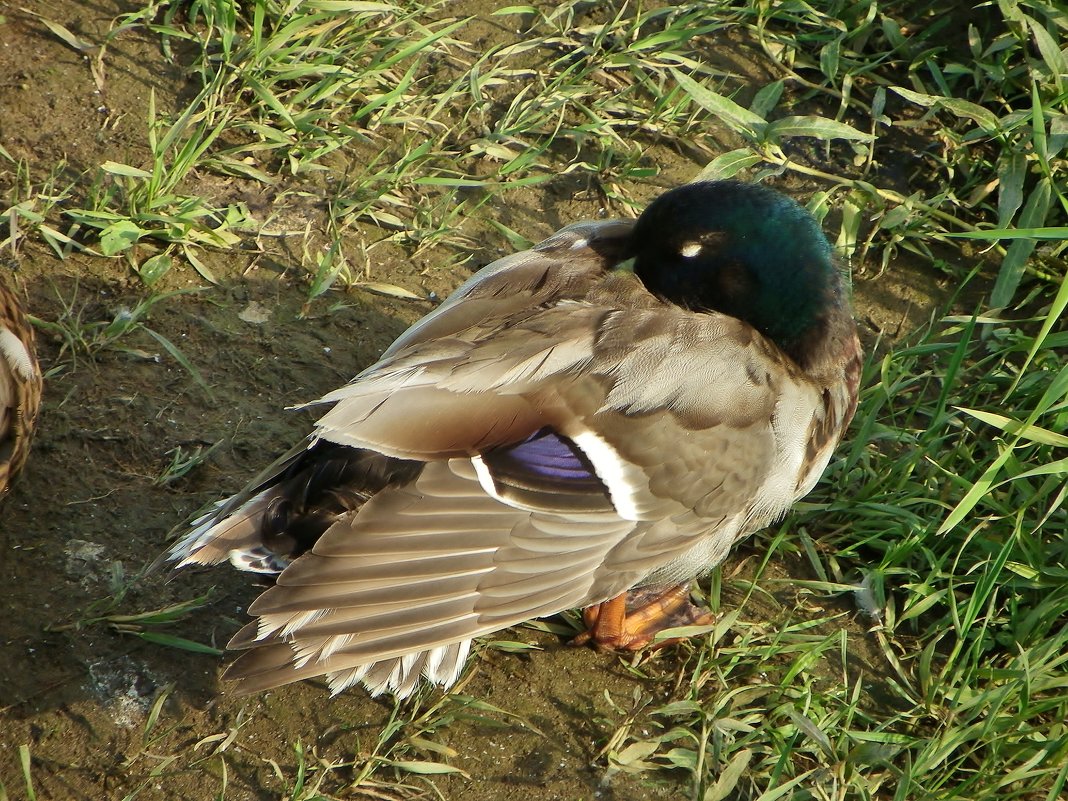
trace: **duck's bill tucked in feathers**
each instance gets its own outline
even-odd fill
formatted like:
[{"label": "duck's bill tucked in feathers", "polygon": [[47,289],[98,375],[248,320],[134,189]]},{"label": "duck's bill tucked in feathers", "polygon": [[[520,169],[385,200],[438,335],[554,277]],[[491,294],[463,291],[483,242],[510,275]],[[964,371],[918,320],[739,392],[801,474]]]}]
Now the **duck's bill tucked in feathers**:
[{"label": "duck's bill tucked in feathers", "polygon": [[[357,682],[404,697],[422,676],[447,687],[457,679],[472,638],[537,617],[605,602],[638,585],[677,585],[716,565],[736,539],[780,517],[818,479],[853,410],[857,349],[820,360],[807,370],[746,322],[710,309],[693,310],[652,293],[634,272],[613,269],[635,254],[631,223],[615,221],[570,226],[534,248],[491,264],[397,340],[378,363],[320,401],[332,404],[306,445],[282,458],[247,491],[207,514],[169,554],[179,564],[210,564],[229,558],[241,568],[281,573],[249,610],[255,618],[229,645],[247,651],[227,671],[249,693],[324,673],[335,692]],[[849,333],[848,312],[828,310],[848,321],[834,324]]]}]

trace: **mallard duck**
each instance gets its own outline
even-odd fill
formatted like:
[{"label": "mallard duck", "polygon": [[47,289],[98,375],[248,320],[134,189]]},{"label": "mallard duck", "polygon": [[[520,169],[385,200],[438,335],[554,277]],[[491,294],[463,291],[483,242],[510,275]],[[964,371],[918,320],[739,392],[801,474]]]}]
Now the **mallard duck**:
[{"label": "mallard duck", "polygon": [[4,496],[28,457],[33,434],[35,430],[42,389],[42,378],[35,351],[35,340],[33,328],[23,311],[16,295],[0,280],[0,499]]},{"label": "mallard duck", "polygon": [[332,404],[309,437],[259,476],[250,487],[199,518],[167,555],[180,566],[230,561],[241,569],[277,574],[277,581],[250,606],[251,621],[228,646],[245,651],[225,673],[240,692],[253,692],[324,674],[334,693],[361,681],[373,693],[411,694],[421,677],[447,688],[457,680],[474,637],[571,608],[586,608],[587,639],[608,648],[640,649],[665,627],[709,619],[687,597],[690,582],[722,561],[735,541],[779,519],[820,477],[854,412],[862,357],[845,290],[827,241],[813,217],[793,200],[764,186],[728,181],[689,184],[661,195],[634,221],[581,222],[567,227],[529,250],[502,258],[476,273],[443,304],[403,333],[373,366],[317,403]]}]

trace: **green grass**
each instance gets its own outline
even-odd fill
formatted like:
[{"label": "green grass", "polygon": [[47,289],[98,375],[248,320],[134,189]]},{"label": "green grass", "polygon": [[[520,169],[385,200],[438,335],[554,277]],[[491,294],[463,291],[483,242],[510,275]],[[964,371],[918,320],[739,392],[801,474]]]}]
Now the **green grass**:
[{"label": "green grass", "polygon": [[[85,185],[66,182],[63,165],[18,165],[7,212],[7,248],[38,235],[61,257],[77,250],[126,261],[145,286],[146,303],[128,318],[86,322],[74,307],[46,324],[74,352],[91,354],[142,328],[151,304],[168,299],[151,288],[169,272],[187,268],[214,282],[204,252],[256,247],[276,222],[199,192],[198,171],[277,188],[277,208],[310,200],[320,212],[298,251],[310,301],[349,285],[367,284],[365,240],[443,262],[465,257],[468,249],[526,241],[505,211],[511,198],[561,180],[597,198],[614,214],[631,214],[672,169],[706,177],[793,175],[811,187],[812,204],[848,260],[872,274],[891,269],[904,250],[933,262],[964,288],[949,311],[903,341],[870,356],[854,428],[822,485],[781,528],[759,535],[757,575],[713,577],[709,601],[725,615],[713,632],[684,651],[677,675],[632,667],[657,689],[615,703],[603,726],[599,769],[660,782],[683,777],[692,799],[1055,799],[1068,797],[1068,389],[1065,256],[1068,209],[1068,71],[1057,43],[1068,37],[1068,12],[1039,0],[985,4],[965,14],[952,2],[700,3],[660,8],[638,3],[586,14],[578,3],[508,7],[487,20],[455,17],[448,3],[154,2],[117,20],[111,35],[146,26],[170,55],[189,59],[198,83],[194,99],[171,116],[146,108],[145,162],[101,164]],[[397,708],[379,738],[345,766],[315,764],[297,741],[292,765],[274,765],[285,798],[312,798],[344,785],[408,793],[407,778],[457,770],[464,757],[434,737],[472,708],[468,698]],[[729,35],[763,53],[772,78],[754,86],[708,60]],[[869,628],[870,653],[860,661],[841,623],[854,616]],[[784,581],[763,574],[779,557],[803,564],[808,579]],[[220,798],[227,796],[226,735],[209,754],[222,766]],[[176,452],[164,482],[200,457]],[[750,599],[775,606],[775,617],[749,616]],[[496,31],[488,48],[474,41],[479,24]],[[25,787],[32,796],[29,751],[24,751]],[[788,588],[802,608],[775,599]],[[678,154],[700,154],[704,169]]]},{"label": "green grass", "polygon": [[64,298],[55,290],[63,308],[62,312],[55,320],[42,320],[34,318],[34,326],[58,338],[62,343],[56,363],[49,371],[49,377],[63,372],[68,361],[75,366],[80,355],[94,358],[103,351],[113,350],[137,359],[160,360],[160,355],[126,344],[132,334],[146,334],[152,345],[157,345],[187,371],[200,387],[210,395],[211,390],[200,372],[173,342],[145,324],[153,307],[174,297],[187,294],[197,290],[180,290],[164,293],[149,292],[131,308],[121,306],[110,319],[94,320],[88,319],[87,305],[78,303],[78,287],[71,299]]},{"label": "green grass", "polygon": [[[204,247],[236,248],[244,231],[269,228],[272,220],[255,220],[241,204],[221,204],[196,192],[188,177],[194,168],[284,187],[280,197],[315,197],[329,209],[320,234],[336,244],[367,222],[416,253],[439,244],[470,245],[462,222],[510,191],[571,174],[623,210],[634,208],[633,189],[658,173],[655,155],[686,146],[710,154],[705,177],[790,171],[823,182],[826,192],[813,200],[843,210],[840,245],[861,257],[874,247],[884,268],[901,247],[930,256],[932,244],[961,231],[1022,229],[1038,233],[994,247],[1001,264],[991,303],[1001,308],[1011,300],[1025,270],[1041,273],[1064,252],[1063,234],[1036,260],[1036,242],[1067,206],[1062,187],[1053,174],[1065,147],[1063,56],[1053,44],[1066,27],[1064,12],[1038,2],[981,7],[967,17],[942,13],[938,1],[891,4],[832,2],[819,12],[803,4],[697,4],[655,9],[627,8],[584,17],[573,3],[546,9],[520,5],[503,8],[482,23],[516,31],[518,37],[482,51],[462,37],[474,20],[449,15],[449,4],[416,5],[307,2],[296,8],[262,0],[239,13],[229,1],[152,3],[117,20],[108,41],[147,24],[170,55],[191,53],[202,90],[168,123],[147,108],[147,164],[103,163],[89,192],[66,205],[66,223],[51,218],[57,196],[67,200],[72,190],[32,192],[32,181],[23,180],[25,199],[7,211],[41,232],[60,253],[75,244],[109,256],[129,255],[137,243],[152,244],[130,260],[149,286],[180,260],[213,277],[196,254]],[[741,29],[765,51],[778,75],[743,105],[730,96],[742,85],[702,59],[710,37]],[[878,140],[895,130],[920,133],[930,144],[907,192],[884,181]],[[314,295],[353,273],[344,247],[329,264],[306,262]],[[854,163],[839,172],[796,156],[800,138],[816,141],[833,164]],[[738,145],[722,153],[724,127]],[[967,26],[967,37],[952,36],[948,26]]]}]

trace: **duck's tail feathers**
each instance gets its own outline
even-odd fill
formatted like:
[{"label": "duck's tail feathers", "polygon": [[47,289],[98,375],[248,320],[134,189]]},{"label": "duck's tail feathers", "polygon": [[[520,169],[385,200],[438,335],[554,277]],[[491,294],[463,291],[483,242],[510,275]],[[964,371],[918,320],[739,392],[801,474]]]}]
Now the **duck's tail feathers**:
[{"label": "duck's tail feathers", "polygon": [[[364,664],[326,672],[325,677],[332,694],[336,695],[357,683],[362,683],[374,697],[387,692],[401,699],[411,696],[422,678],[447,690],[458,680],[470,651],[471,639],[456,642],[401,656],[386,658]],[[298,680],[324,675],[322,665],[316,661],[300,665],[289,643],[278,642],[246,653],[228,669],[224,678],[231,682],[231,690],[240,695],[254,694]]]},{"label": "duck's tail feathers", "polygon": [[244,502],[241,506],[220,520],[220,514],[229,501],[216,503],[210,511],[193,521],[189,532],[167,551],[164,558],[179,568],[191,565],[214,565],[228,558],[239,569],[272,574],[280,572],[290,561],[283,556],[272,552],[263,544],[262,520],[271,503],[281,496],[279,487],[270,487]]},{"label": "duck's tail feathers", "polygon": [[372,496],[387,486],[411,480],[422,468],[422,463],[392,458],[372,451],[343,446],[323,440],[313,441],[309,439],[277,460],[244,491],[211,507],[191,523],[188,532],[157,560],[157,564],[169,562],[178,567],[193,565],[214,565],[228,558],[237,569],[259,573],[278,574],[295,559],[313,547],[323,533],[339,518],[358,509]]}]

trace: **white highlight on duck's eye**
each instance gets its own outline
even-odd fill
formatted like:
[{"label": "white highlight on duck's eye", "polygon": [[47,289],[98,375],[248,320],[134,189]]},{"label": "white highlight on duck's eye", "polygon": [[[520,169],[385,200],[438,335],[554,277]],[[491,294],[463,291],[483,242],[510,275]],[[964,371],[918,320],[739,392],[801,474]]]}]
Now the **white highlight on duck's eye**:
[{"label": "white highlight on duck's eye", "polygon": [[700,242],[688,242],[683,244],[680,250],[680,255],[686,258],[692,258],[698,255],[701,251],[703,247]]}]

